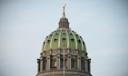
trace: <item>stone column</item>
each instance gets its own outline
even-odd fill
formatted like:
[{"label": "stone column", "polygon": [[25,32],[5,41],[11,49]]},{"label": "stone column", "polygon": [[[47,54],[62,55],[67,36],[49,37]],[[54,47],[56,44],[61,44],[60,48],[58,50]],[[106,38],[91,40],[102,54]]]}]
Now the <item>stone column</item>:
[{"label": "stone column", "polygon": [[57,58],[57,70],[60,70],[60,55],[58,55]]},{"label": "stone column", "polygon": [[46,67],[49,72],[50,69],[50,56],[47,56],[47,66]]},{"label": "stone column", "polygon": [[66,68],[65,58],[66,60],[65,55],[64,53],[62,57],[63,57],[63,70],[65,70]]},{"label": "stone column", "polygon": [[70,70],[71,70],[71,55],[68,55],[67,60],[67,69]]},{"label": "stone column", "polygon": [[38,69],[37,67],[37,72],[40,72],[40,59],[37,59]]},{"label": "stone column", "polygon": [[81,57],[79,55],[77,58],[77,64],[78,62],[77,67],[80,72],[81,70]]},{"label": "stone column", "polygon": [[91,59],[88,59],[88,70],[89,74],[91,71],[90,67]]},{"label": "stone column", "polygon": [[40,72],[43,72],[43,59],[41,59],[40,64]]},{"label": "stone column", "polygon": [[85,59],[85,72],[88,72],[88,59]]}]

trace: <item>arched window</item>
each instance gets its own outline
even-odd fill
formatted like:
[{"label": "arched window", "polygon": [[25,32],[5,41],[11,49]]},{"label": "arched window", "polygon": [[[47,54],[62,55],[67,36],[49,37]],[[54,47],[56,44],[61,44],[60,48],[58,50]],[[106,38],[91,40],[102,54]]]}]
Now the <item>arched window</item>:
[{"label": "arched window", "polygon": [[46,69],[47,60],[46,57],[43,57],[43,70],[47,70]]},{"label": "arched window", "polygon": [[85,61],[83,56],[81,59],[81,70],[84,71],[85,71]]},{"label": "arched window", "polygon": [[71,40],[73,43],[74,39],[73,38],[69,40]]},{"label": "arched window", "polygon": [[90,63],[91,59],[88,59],[88,63],[87,61],[88,65],[88,68],[87,66],[88,69],[89,74],[90,72]]},{"label": "arched window", "polygon": [[57,42],[58,39],[57,40],[55,37],[54,42]]},{"label": "arched window", "polygon": [[60,57],[60,67],[61,69],[65,68],[66,70],[67,66],[67,58],[65,58],[62,54]]},{"label": "arched window", "polygon": [[60,59],[60,67],[62,70],[63,66],[63,56],[61,54]]},{"label": "arched window", "polygon": [[52,56],[51,56],[50,60],[51,59],[50,63],[51,61],[50,66],[52,68],[57,68],[56,65],[57,67],[57,62],[56,57]]},{"label": "arched window", "polygon": [[37,59],[38,67],[38,72],[40,72],[40,59]]},{"label": "arched window", "polygon": [[73,58],[71,58],[71,68],[73,69],[77,69],[77,58],[75,57]]},{"label": "arched window", "polygon": [[50,43],[50,40],[47,40],[48,43]]}]

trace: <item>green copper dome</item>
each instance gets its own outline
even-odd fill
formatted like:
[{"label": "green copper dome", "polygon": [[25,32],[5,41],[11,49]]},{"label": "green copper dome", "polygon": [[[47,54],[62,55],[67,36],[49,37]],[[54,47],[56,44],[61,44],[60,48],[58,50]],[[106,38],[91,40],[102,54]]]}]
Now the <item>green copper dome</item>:
[{"label": "green copper dome", "polygon": [[83,51],[85,51],[86,50],[84,41],[83,40],[81,36],[80,36],[75,32],[69,29],[59,29],[61,28],[58,29],[54,31],[48,36],[46,38],[43,44],[43,50],[46,51],[44,50],[56,49],[60,49],[58,48],[65,49],[77,49]]},{"label": "green copper dome", "polygon": [[60,19],[59,24],[59,28],[51,33],[51,34],[46,37],[44,43],[43,41],[43,46],[42,50],[45,51],[47,51],[52,49],[56,50],[54,49],[70,49],[77,50],[81,51],[86,52],[86,49],[85,44],[81,36],[79,36],[76,32],[72,31],[69,27],[69,23],[67,18],[65,17],[65,13],[63,10],[63,15]]}]

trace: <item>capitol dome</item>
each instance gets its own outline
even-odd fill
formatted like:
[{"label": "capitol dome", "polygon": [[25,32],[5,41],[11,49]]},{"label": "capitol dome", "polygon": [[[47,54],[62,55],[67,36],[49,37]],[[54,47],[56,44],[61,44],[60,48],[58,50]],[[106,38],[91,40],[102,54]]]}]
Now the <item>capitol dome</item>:
[{"label": "capitol dome", "polygon": [[59,27],[58,29],[54,31],[49,35],[46,37],[44,43],[43,41],[43,46],[42,50],[45,51],[49,50],[53,49],[51,50],[60,49],[72,49],[79,50],[79,53],[87,51],[86,50],[85,44],[81,36],[79,35],[75,32],[68,28],[64,27]]},{"label": "capitol dome", "polygon": [[43,42],[42,50],[40,54],[40,58],[38,59],[37,60],[38,66],[37,70],[38,70],[37,76],[92,76],[90,70],[90,58],[88,58],[88,53],[87,55],[86,47],[84,41],[81,36],[74,31],[69,27],[69,22],[67,18],[65,16],[65,10],[64,12],[65,6],[63,9],[63,15],[60,19],[59,23],[58,23],[59,25],[57,29],[47,36],[46,37]]}]

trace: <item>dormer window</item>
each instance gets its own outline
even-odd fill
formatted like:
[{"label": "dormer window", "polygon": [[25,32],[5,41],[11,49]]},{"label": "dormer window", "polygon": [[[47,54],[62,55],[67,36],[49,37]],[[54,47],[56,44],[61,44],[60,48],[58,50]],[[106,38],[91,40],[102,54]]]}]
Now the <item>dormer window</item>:
[{"label": "dormer window", "polygon": [[73,43],[74,39],[73,38],[69,40],[71,40]]},{"label": "dormer window", "polygon": [[66,40],[66,38],[62,38],[62,40]]},{"label": "dormer window", "polygon": [[54,43],[55,42],[59,39],[54,39]]},{"label": "dormer window", "polygon": [[48,43],[50,43],[50,40],[47,40]]},{"label": "dormer window", "polygon": [[69,34],[72,36],[72,33]]}]

